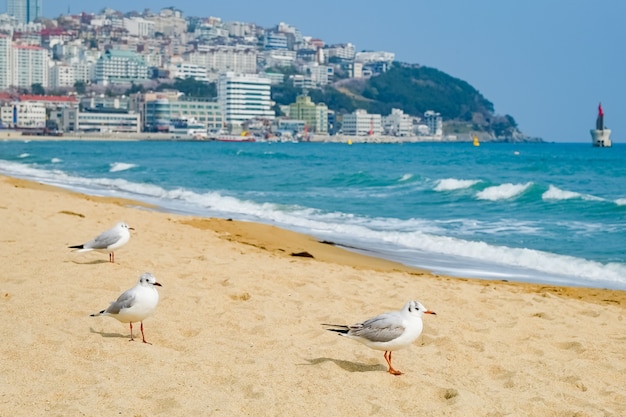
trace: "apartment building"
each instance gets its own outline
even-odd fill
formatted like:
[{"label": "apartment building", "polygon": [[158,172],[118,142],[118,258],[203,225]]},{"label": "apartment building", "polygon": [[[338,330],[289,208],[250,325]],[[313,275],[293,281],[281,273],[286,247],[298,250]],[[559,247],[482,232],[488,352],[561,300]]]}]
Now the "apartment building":
[{"label": "apartment building", "polygon": [[405,113],[399,109],[392,109],[391,114],[382,118],[383,130],[386,135],[399,136],[411,136],[413,133],[413,118]]},{"label": "apartment building", "polygon": [[8,89],[12,82],[12,43],[10,37],[0,33],[0,90]]},{"label": "apartment building", "polygon": [[249,74],[253,74],[257,72],[257,59],[258,51],[252,47],[239,45],[240,46],[215,46],[199,45],[198,50],[185,54],[183,58],[187,62],[207,69],[207,71],[216,73],[225,72],[232,72]]},{"label": "apartment building", "polygon": [[380,114],[369,114],[365,109],[358,109],[354,112],[343,116],[342,131],[343,135],[356,136],[369,136],[380,135],[382,132],[382,126],[381,124],[382,118]]},{"label": "apartment building", "polygon": [[56,63],[49,69],[49,82],[48,84],[50,88],[55,89],[70,87],[73,87],[75,83],[74,70],[73,66],[68,64],[60,63]]},{"label": "apartment building", "polygon": [[291,119],[300,120],[305,121],[306,128],[311,132],[326,134],[328,130],[328,107],[324,104],[317,104],[313,103],[310,97],[306,95],[301,95],[296,98],[296,102],[291,104],[289,107],[289,115]]},{"label": "apartment building", "polygon": [[141,38],[149,38],[154,36],[155,32],[155,22],[150,20],[145,19],[140,17],[134,17],[132,18],[124,18],[124,28],[128,31],[129,35]]},{"label": "apartment building", "polygon": [[49,58],[47,50],[41,47],[26,45],[16,45],[14,44],[12,48],[12,62],[11,66],[12,78],[12,86],[30,89],[33,84],[39,84],[45,88],[48,87],[49,67]]},{"label": "apartment building", "polygon": [[106,85],[111,82],[126,82],[136,80],[143,80],[148,79],[148,68],[143,57],[139,54],[130,51],[115,49],[105,51],[97,62],[95,68],[95,78],[97,83]]},{"label": "apartment building", "polygon": [[177,64],[173,73],[174,78],[182,78],[180,79],[192,78],[198,81],[208,82],[209,80],[207,76],[207,68],[202,66],[183,62],[178,64]]}]

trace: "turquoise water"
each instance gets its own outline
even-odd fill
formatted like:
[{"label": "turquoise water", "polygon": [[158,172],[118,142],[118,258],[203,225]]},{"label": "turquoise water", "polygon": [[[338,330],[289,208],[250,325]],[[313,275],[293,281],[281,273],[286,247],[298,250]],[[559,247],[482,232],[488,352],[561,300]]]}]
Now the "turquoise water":
[{"label": "turquoise water", "polygon": [[169,142],[0,141],[0,173],[68,188],[89,194],[118,196],[149,202],[172,212],[270,223],[332,241],[358,251],[455,276],[500,279],[626,289],[626,145],[603,149],[584,144],[483,144],[478,148],[466,143],[372,144]]}]

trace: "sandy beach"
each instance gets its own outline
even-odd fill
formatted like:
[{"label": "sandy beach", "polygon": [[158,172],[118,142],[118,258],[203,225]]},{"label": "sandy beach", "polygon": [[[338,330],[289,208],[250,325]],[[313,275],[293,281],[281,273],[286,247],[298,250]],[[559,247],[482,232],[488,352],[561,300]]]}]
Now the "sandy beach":
[{"label": "sandy beach", "polygon": [[[4,266],[0,281],[1,348],[0,416],[179,416],[202,415],[229,416],[406,416],[626,416],[626,292],[445,277],[379,259],[359,255],[300,234],[261,224],[169,214],[132,201],[87,196],[27,181],[0,176],[1,240]],[[399,309],[412,298],[438,314],[424,317],[424,332],[412,346],[394,353],[393,363],[404,375],[389,375],[383,353],[324,330],[320,323],[352,324],[386,311]],[[90,317],[127,289],[146,271],[152,272],[162,285],[157,313],[144,322],[146,338],[152,345],[141,343],[138,324],[135,328],[136,341],[129,342],[129,326],[109,317]],[[74,253],[68,246],[83,243],[122,220],[134,228],[130,242],[115,252],[115,263],[109,263],[107,253]],[[304,252],[312,257],[292,256]]]}]

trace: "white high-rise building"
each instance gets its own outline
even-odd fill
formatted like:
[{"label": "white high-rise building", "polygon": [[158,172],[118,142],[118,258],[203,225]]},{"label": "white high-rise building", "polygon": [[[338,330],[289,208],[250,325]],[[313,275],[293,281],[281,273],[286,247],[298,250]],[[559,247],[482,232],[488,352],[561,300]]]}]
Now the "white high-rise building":
[{"label": "white high-rise building", "polygon": [[7,89],[12,83],[12,43],[11,38],[1,33],[0,34],[0,90]]},{"label": "white high-rise building", "polygon": [[233,126],[241,126],[242,123],[251,119],[263,119],[272,120],[276,117],[272,108],[270,79],[254,74],[236,74],[232,72],[228,72],[220,75],[217,84],[218,101],[221,106],[224,116],[225,122]]},{"label": "white high-rise building", "polygon": [[25,23],[29,23],[42,16],[42,0],[7,0],[7,14],[11,15],[17,18],[19,22]]},{"label": "white high-rise building", "polygon": [[96,64],[95,71],[95,76],[98,83],[107,84],[110,82],[123,81],[127,82],[135,80],[144,80],[148,79],[148,68],[143,57],[139,54],[130,51],[122,50],[107,50],[100,58]]},{"label": "white high-rise building", "polygon": [[124,17],[124,28],[128,31],[130,35],[145,38],[149,37],[153,37],[155,32],[155,22],[153,21],[144,19],[140,17],[134,17],[129,19]]},{"label": "white high-rise building", "polygon": [[226,72],[244,73],[253,74],[257,72],[257,59],[258,51],[254,48],[247,46],[215,46],[199,45],[197,51],[185,54],[184,58],[191,64],[197,65],[206,68],[208,71],[217,73]]},{"label": "white high-rise building", "polygon": [[49,58],[47,49],[35,46],[14,45],[12,49],[13,55],[13,60],[12,69],[13,67],[12,86],[30,89],[33,84],[40,84],[44,88],[48,87],[49,67]]},{"label": "white high-rise building", "polygon": [[75,83],[74,70],[73,65],[61,63],[57,63],[50,68],[49,81],[49,87],[55,89],[67,87],[73,87]]}]

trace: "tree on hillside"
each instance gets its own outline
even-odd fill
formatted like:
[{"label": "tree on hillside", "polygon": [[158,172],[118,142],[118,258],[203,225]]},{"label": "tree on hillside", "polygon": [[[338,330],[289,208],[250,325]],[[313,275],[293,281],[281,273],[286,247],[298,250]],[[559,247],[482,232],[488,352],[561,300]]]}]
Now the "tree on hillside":
[{"label": "tree on hillside", "polygon": [[45,95],[46,93],[45,89],[44,88],[41,83],[36,83],[31,85],[31,94],[38,95]]},{"label": "tree on hillside", "polygon": [[161,84],[157,87],[157,91],[161,91],[169,89],[174,89],[183,93],[188,97],[211,99],[217,98],[217,91],[215,83],[206,83],[201,81],[197,81],[196,79],[190,77],[183,79],[177,77],[173,83],[165,83]]}]

